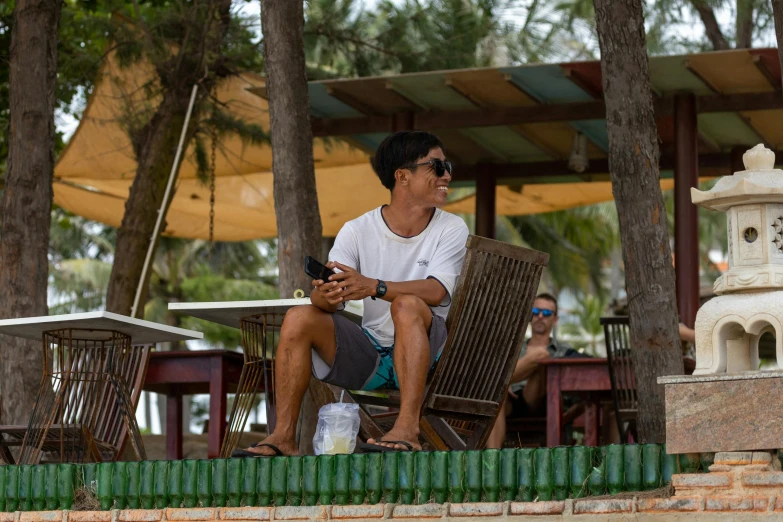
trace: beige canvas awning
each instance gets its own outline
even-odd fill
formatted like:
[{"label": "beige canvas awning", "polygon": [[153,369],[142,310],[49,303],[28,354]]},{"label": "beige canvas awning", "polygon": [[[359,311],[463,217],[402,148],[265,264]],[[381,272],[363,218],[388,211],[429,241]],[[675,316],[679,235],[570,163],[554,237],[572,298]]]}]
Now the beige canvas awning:
[{"label": "beige canvas awning", "polygon": [[[80,216],[116,227],[121,224],[127,198],[136,167],[130,141],[122,126],[127,119],[149,111],[156,102],[146,99],[144,84],[150,76],[143,67],[122,70],[110,59],[103,67],[101,76],[90,98],[79,127],[58,160],[55,170],[54,199],[56,204]],[[277,233],[273,199],[271,147],[267,144],[255,145],[244,144],[238,137],[223,137],[217,151],[216,169],[215,240],[231,241],[276,237]],[[324,235],[333,237],[345,222],[389,201],[389,194],[371,170],[368,153],[339,139],[316,139],[313,147],[316,169],[316,182]],[[504,186],[497,187],[497,213],[503,215],[520,215],[553,211],[612,200],[611,184],[607,182],[523,185],[519,190]],[[176,183],[176,192],[167,216],[164,236],[207,239],[209,232],[209,189],[197,176],[192,146],[187,152]],[[250,72],[223,82],[218,91],[218,98],[236,115],[269,128],[267,101],[248,91],[264,86],[263,78]],[[471,196],[450,204],[445,210],[461,213],[474,213],[476,200]],[[662,180],[662,187],[671,188],[672,180]]]}]

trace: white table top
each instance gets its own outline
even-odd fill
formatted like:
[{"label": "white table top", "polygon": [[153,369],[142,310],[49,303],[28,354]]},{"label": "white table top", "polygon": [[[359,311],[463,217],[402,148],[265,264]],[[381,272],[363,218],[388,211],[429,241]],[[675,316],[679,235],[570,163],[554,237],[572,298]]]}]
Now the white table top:
[{"label": "white table top", "polygon": [[[203,339],[203,333],[129,317],[105,311],[90,312],[60,315],[22,318],[0,320],[0,334],[37,340],[41,340],[44,332],[69,328],[84,330],[110,330],[117,331],[130,336],[132,344],[152,344],[160,342]],[[88,334],[82,338],[90,338]]]},{"label": "white table top", "polygon": [[[239,328],[241,319],[250,316],[268,313],[278,313],[282,314],[292,307],[312,304],[309,298],[295,299],[266,300],[248,301],[205,302],[191,303],[169,303],[169,310],[230,327]],[[354,300],[346,304],[346,310],[340,312],[356,323],[361,324],[363,309],[362,304]]]}]

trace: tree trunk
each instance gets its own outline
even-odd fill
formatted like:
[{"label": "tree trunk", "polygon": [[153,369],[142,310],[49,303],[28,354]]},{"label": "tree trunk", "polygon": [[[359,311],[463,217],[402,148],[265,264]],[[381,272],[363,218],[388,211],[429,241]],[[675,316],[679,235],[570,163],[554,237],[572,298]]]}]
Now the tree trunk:
[{"label": "tree trunk", "polygon": [[264,36],[264,51],[269,99],[270,126],[273,157],[274,197],[278,231],[278,257],[280,298],[291,298],[297,288],[309,294],[312,280],[303,271],[304,256],[320,256],[322,230],[316,189],[312,145],[313,141],[309,118],[309,102],[305,72],[303,40],[303,2],[299,0],[262,0],[262,29]]},{"label": "tree trunk", "polygon": [[736,48],[752,48],[752,46],[754,0],[737,0],[736,9],[736,17],[735,21],[736,27]]},{"label": "tree trunk", "polygon": [[683,374],[683,366],[679,345],[675,282],[665,208],[659,184],[659,153],[645,41],[644,23],[641,0],[595,0],[595,10],[600,49],[609,143],[609,162],[613,191],[618,213],[623,251],[629,309],[631,345],[639,399],[638,429],[641,440],[648,443],[661,443],[665,441],[665,415],[663,387],[657,384],[656,377],[664,375]]},{"label": "tree trunk", "polygon": [[[10,124],[8,165],[0,231],[0,318],[12,318],[47,315],[48,248],[49,244],[55,133],[54,123],[55,90],[57,70],[57,35],[61,6],[60,0],[18,0],[16,4],[10,51]],[[4,337],[0,341],[0,396],[2,400],[1,418],[4,424],[27,424],[41,380],[43,360],[41,342]]]},{"label": "tree trunk", "polygon": [[773,16],[777,42],[779,61],[781,65],[781,70],[783,70],[783,0],[772,0]]},{"label": "tree trunk", "polygon": [[691,3],[699,15],[705,28],[706,35],[712,44],[714,50],[725,50],[730,48],[728,42],[722,32],[718,23],[713,9],[706,0],[691,0]]}]

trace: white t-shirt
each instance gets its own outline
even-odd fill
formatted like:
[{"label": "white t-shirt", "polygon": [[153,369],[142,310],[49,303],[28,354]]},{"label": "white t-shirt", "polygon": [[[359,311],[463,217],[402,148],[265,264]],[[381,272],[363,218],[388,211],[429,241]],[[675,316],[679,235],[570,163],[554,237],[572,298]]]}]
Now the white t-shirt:
[{"label": "white t-shirt", "polygon": [[[447,294],[440,306],[432,307],[434,313],[446,319],[451,303],[451,299],[465,257],[468,228],[463,219],[437,208],[426,229],[415,237],[401,237],[390,230],[381,213],[381,206],[347,223],[341,229],[329,254],[329,259],[356,269],[364,276],[389,282],[402,282],[435,278],[445,287]],[[394,328],[390,311],[390,303],[384,300],[365,298],[362,325],[382,347],[394,345]]]}]

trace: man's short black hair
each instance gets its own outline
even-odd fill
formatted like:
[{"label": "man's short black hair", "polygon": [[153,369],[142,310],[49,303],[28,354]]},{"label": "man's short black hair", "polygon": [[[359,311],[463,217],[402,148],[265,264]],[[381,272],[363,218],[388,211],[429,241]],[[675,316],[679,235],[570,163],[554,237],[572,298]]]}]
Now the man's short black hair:
[{"label": "man's short black hair", "polygon": [[555,308],[554,309],[554,315],[557,315],[558,311],[558,302],[556,298],[551,294],[547,293],[541,293],[536,296],[536,299],[544,299],[549,301],[553,303]]},{"label": "man's short black hair", "polygon": [[372,167],[384,186],[391,191],[395,185],[395,172],[404,166],[414,164],[417,160],[426,156],[434,148],[443,148],[443,144],[438,137],[431,133],[423,131],[402,131],[390,135],[383,140],[371,161]]}]

